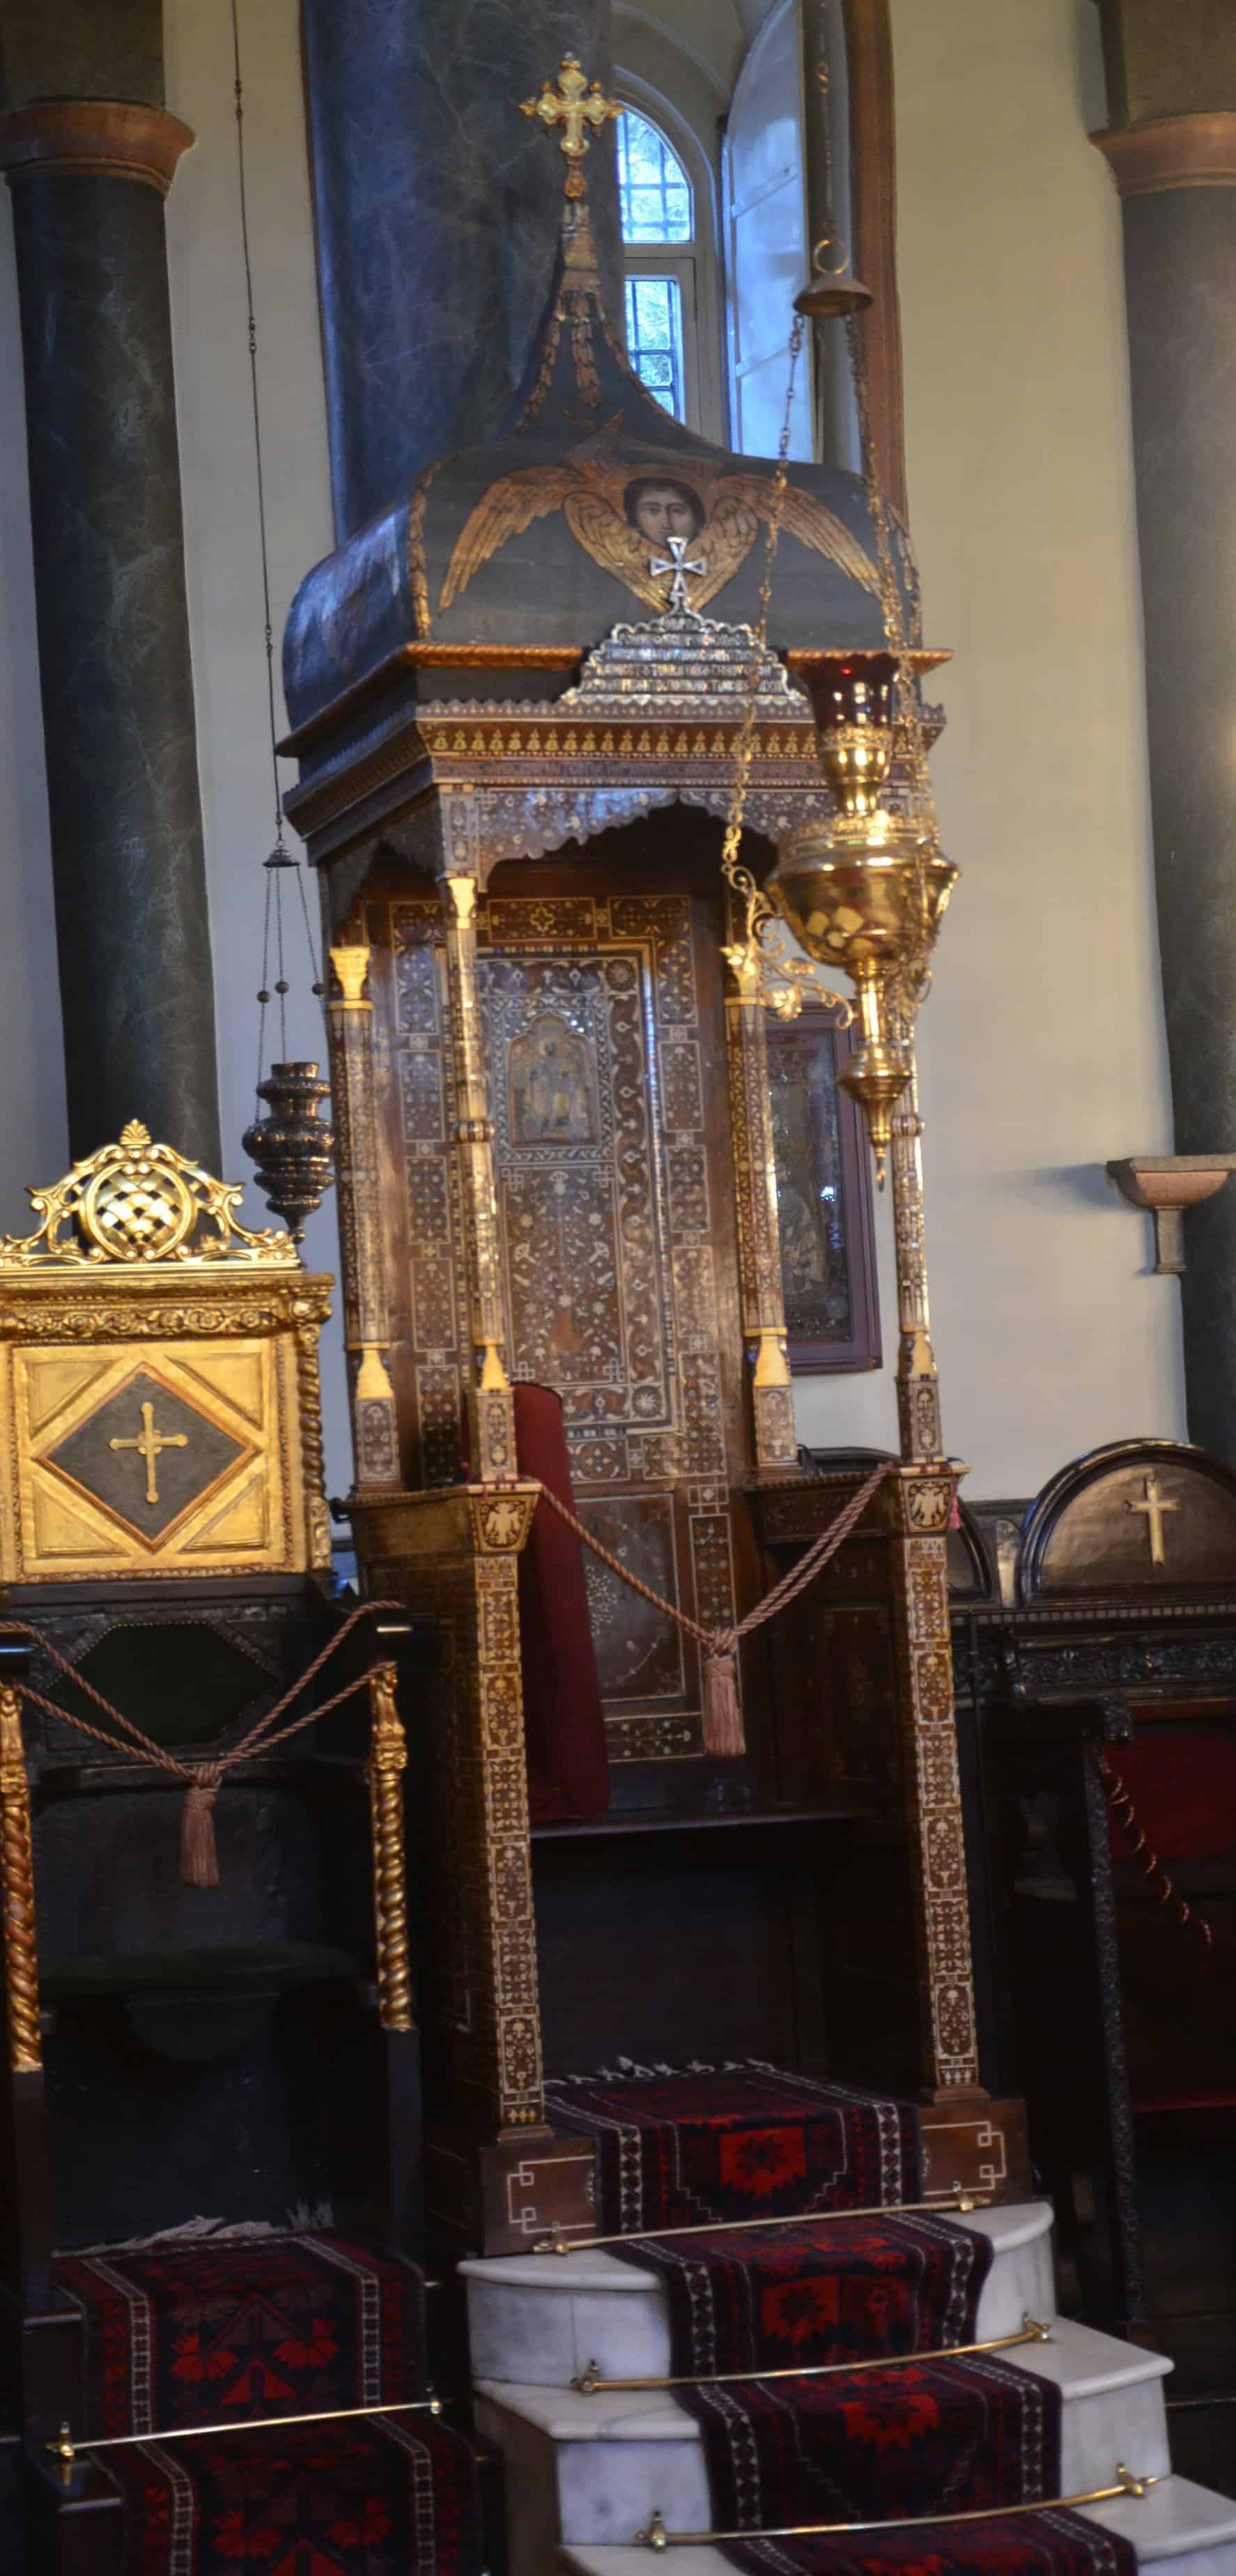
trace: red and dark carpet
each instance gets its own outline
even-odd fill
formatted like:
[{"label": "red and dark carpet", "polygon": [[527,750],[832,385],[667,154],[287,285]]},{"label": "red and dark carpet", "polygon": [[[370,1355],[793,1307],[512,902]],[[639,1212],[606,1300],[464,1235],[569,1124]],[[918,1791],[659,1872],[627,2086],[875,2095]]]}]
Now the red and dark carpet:
[{"label": "red and dark carpet", "polygon": [[615,2249],[624,2260],[661,2276],[668,2304],[673,2372],[700,2376],[913,2354],[972,2341],[979,2297],[993,2257],[988,2237],[928,2214],[905,2217],[890,2212],[699,2237],[631,2242]]},{"label": "red and dark carpet", "polygon": [[85,2358],[81,2431],[85,2437],[145,2435],[189,2426],[374,2405],[419,2395],[424,2382],[423,2295],[420,2274],[401,2258],[336,2234],[314,2233],[265,2238],[202,2241],[56,2257],[54,2282],[83,2316]]},{"label": "red and dark carpet", "polygon": [[106,2468],[124,2493],[126,2529],[123,2576],[235,2576],[247,2568],[268,2576],[406,2576],[473,2576],[480,2563],[480,2532],[473,2459],[464,2438],[424,2416],[215,2436],[172,2447],[152,2442],[106,2455]]},{"label": "red and dark carpet", "polygon": [[546,2085],[547,2115],[555,2128],[589,2137],[597,2150],[597,2232],[636,2235],[648,2230],[765,2216],[882,2205],[919,2198],[921,2165],[917,2114],[908,2104],[751,2063],[719,2068],[686,2069],[622,2067],[593,2076],[560,2078]]},{"label": "red and dark carpet", "polygon": [[679,2392],[703,2434],[715,2528],[759,2531],[801,2523],[891,2518],[1050,2500],[1060,2493],[1060,2400],[1057,2385],[988,2357],[917,2365],[814,2381],[744,2382]]}]

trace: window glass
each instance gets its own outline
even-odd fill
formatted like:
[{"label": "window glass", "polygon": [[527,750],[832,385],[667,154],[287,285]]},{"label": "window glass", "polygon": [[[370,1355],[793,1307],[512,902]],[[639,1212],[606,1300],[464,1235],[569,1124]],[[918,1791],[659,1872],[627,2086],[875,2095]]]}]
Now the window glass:
[{"label": "window glass", "polygon": [[657,130],[634,110],[627,109],[617,118],[616,127],[622,237],[626,243],[686,243],[693,238],[691,188],[684,169]]},{"label": "window glass", "polygon": [[629,275],[626,281],[626,330],[628,357],[634,371],[646,388],[677,420],[685,419],[682,331],[682,291],[677,277]]}]

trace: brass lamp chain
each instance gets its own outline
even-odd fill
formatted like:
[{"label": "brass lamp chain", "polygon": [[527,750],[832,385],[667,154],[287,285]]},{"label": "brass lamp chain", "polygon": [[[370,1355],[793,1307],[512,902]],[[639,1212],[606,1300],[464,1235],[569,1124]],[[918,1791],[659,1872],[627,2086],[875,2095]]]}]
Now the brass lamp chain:
[{"label": "brass lamp chain", "polygon": [[[266,878],[264,909],[254,1121],[242,1138],[269,1208],[283,1218],[296,1243],[302,1241],[305,1218],[317,1208],[332,1180],[333,1130],[318,1115],[331,1090],[315,1059],[288,1059],[287,998],[290,988],[286,960],[282,881],[286,871],[294,873],[311,974],[311,990],[325,1019],[324,992],[300,863],[286,849],[275,710],[274,640],[270,585],[258,370],[258,350],[247,206],[243,89],[237,0],[231,0],[239,210],[243,258],[264,620],[267,710],[275,811],[275,843],[263,864]],[[265,1071],[266,1012],[273,998],[278,1002],[281,1059]],[[271,988],[272,936],[277,974]]]},{"label": "brass lamp chain", "polygon": [[722,952],[742,984],[751,976],[759,1001],[788,1019],[800,1010],[804,991],[837,1014],[837,1026],[849,1026],[855,1014],[843,995],[820,984],[816,968],[806,961],[770,955],[762,950],[763,935],[776,918],[773,905],[739,855],[756,736],[760,680],[766,655],[769,608],[788,477],[788,456],[797,370],[805,331],[805,316],[796,314],[789,342],[789,369],[768,518],[757,620],[753,633],[743,718],[735,741],[733,780],[721,855],[721,871],[741,912],[741,935]]},{"label": "brass lamp chain", "polygon": [[278,762],[273,630],[258,365],[258,343],[248,219],[244,122],[244,101],[237,0],[230,0],[233,53],[239,211],[244,278],[264,628],[267,710],[274,803],[275,843],[264,865],[266,873],[259,1014],[257,1082],[260,1086],[264,1067],[266,1012],[272,998],[270,979],[272,941],[277,974],[273,990],[279,1013],[281,1057],[287,1058],[287,996],[290,988],[286,970],[282,877],[288,870],[294,872],[312,973],[312,992],[320,1001],[323,990],[300,864],[286,849],[282,793]]},{"label": "brass lamp chain", "polygon": [[788,475],[788,457],[796,376],[805,328],[802,316],[796,316],[789,342],[789,370],[768,518],[757,622],[754,628],[743,719],[736,739],[734,776],[721,856],[722,873],[747,911],[747,936],[749,941],[760,918],[768,916],[771,910],[749,870],[738,859],[757,724],[759,683],[767,647],[768,613]]}]

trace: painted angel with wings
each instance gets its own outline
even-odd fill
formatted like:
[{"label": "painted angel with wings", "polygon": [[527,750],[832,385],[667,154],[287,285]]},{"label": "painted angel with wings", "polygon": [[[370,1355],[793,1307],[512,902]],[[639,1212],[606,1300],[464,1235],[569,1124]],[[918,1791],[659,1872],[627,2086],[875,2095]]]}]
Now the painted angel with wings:
[{"label": "painted angel with wings", "polygon": [[[690,546],[691,608],[701,611],[731,579],[745,560],[772,506],[773,482],[768,473],[731,471],[702,457],[685,459],[671,451],[648,450],[638,463],[616,457],[615,444],[622,413],[560,460],[518,468],[495,482],[471,511],[453,550],[441,591],[440,610],[447,611],[487,560],[539,518],[561,510],[572,535],[594,561],[653,609],[666,607],[671,566],[651,570],[651,559],[665,554],[668,538],[682,537]],[[816,497],[790,482],[784,490],[781,526],[868,590],[879,595],[877,566],[850,530]]]}]

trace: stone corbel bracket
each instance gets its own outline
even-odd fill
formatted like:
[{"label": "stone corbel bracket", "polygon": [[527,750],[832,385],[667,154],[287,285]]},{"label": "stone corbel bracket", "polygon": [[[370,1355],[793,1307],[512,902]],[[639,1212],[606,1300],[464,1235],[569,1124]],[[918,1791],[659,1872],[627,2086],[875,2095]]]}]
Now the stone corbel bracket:
[{"label": "stone corbel bracket", "polygon": [[1154,1216],[1156,1257],[1153,1275],[1180,1276],[1185,1270],[1183,1212],[1215,1195],[1236,1166],[1236,1153],[1162,1157],[1136,1156],[1107,1162],[1107,1172],[1129,1204]]}]

